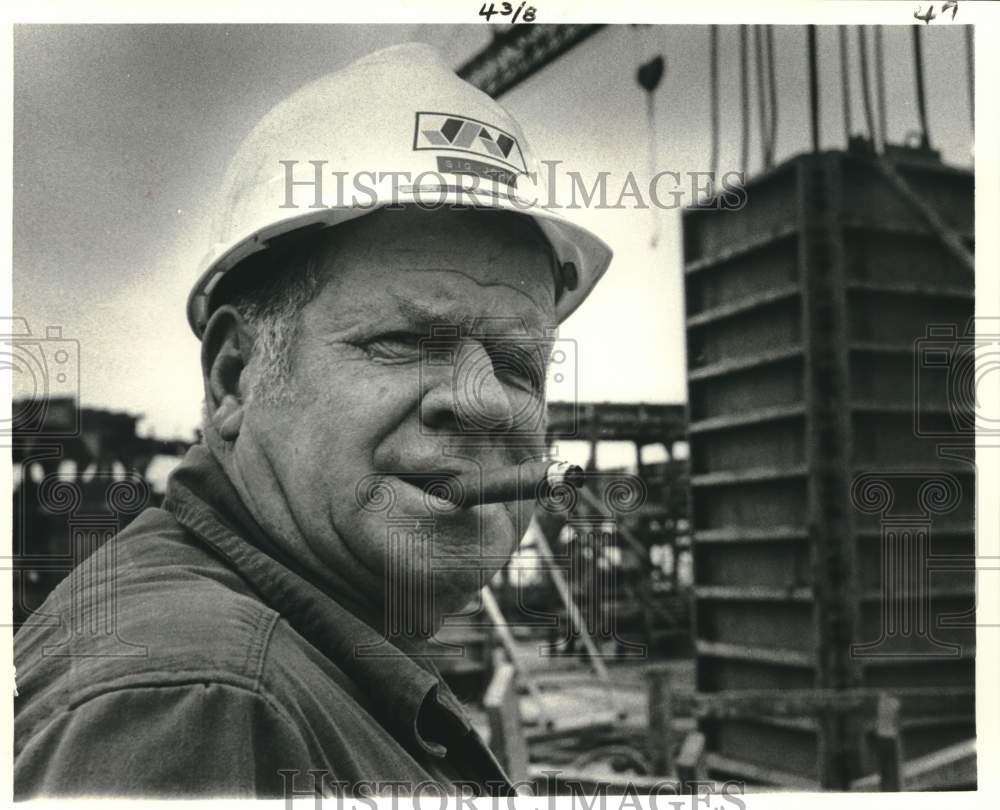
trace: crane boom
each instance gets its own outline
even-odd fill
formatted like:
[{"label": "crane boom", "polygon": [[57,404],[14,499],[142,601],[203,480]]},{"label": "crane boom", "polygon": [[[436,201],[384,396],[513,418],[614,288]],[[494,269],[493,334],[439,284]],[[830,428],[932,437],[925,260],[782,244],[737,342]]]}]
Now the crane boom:
[{"label": "crane boom", "polygon": [[532,25],[514,25],[496,35],[491,43],[464,63],[457,71],[458,75],[478,87],[492,97],[497,98],[534,74],[604,27],[599,24]]}]

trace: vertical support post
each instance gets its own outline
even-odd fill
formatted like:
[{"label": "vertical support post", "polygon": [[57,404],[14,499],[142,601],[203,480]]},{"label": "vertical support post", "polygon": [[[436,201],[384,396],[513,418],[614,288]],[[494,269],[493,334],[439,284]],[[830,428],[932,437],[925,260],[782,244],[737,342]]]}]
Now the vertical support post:
[{"label": "vertical support post", "polygon": [[652,774],[656,776],[671,776],[674,772],[674,745],[672,699],[669,671],[662,668],[647,670],[648,745]]},{"label": "vertical support post", "polygon": [[879,695],[877,706],[876,731],[876,754],[879,764],[880,792],[897,792],[905,789],[902,768],[902,750],[900,736],[900,700],[884,692]]},{"label": "vertical support post", "polygon": [[497,670],[483,698],[490,729],[490,746],[512,783],[527,779],[528,761],[527,745],[521,724],[514,668],[511,664],[503,664]]},{"label": "vertical support post", "polygon": [[[840,220],[841,200],[840,155],[807,155],[799,163],[800,262],[803,298],[804,388],[806,407],[806,458],[809,470],[807,497],[810,534],[815,569],[816,687],[823,689],[848,689],[857,681],[856,663],[850,656],[850,643],[856,639],[857,592],[853,515],[850,499],[851,462],[852,458],[845,271]],[[823,788],[845,790],[861,764],[857,762],[862,734],[851,719],[835,712],[823,712],[819,718],[818,770]]]},{"label": "vertical support post", "polygon": [[691,732],[685,739],[682,745],[676,761],[676,766],[679,789],[682,794],[693,795],[698,795],[698,785],[707,781],[707,774],[705,762],[705,735],[699,732]]},{"label": "vertical support post", "polygon": [[[567,611],[569,619],[573,627],[579,634],[587,651],[592,666],[599,680],[611,688],[610,677],[579,610],[573,599],[572,594],[564,576],[557,564],[548,541],[536,518],[533,517],[529,528],[540,555],[543,559],[558,593]],[[613,691],[609,696],[613,702]]]}]

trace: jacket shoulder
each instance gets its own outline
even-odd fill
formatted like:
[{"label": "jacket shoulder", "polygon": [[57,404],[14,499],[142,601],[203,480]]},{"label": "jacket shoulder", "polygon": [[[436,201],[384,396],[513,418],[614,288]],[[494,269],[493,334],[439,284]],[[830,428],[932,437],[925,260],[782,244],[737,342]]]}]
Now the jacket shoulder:
[{"label": "jacket shoulder", "polygon": [[92,699],[96,695],[119,688],[203,682],[225,683],[257,691],[267,647],[279,614],[259,600],[235,572],[188,533],[165,510],[148,509],[126,529],[75,569],[56,589],[15,636],[14,648],[19,697],[14,700],[18,724],[31,725],[57,710]]},{"label": "jacket shoulder", "polygon": [[278,797],[285,793],[282,770],[308,766],[319,759],[287,715],[265,694],[226,684],[196,684],[122,687],[106,691],[51,715],[43,724],[16,739],[14,770],[15,798],[24,799],[45,796],[77,796],[84,795],[183,798],[202,796]]}]

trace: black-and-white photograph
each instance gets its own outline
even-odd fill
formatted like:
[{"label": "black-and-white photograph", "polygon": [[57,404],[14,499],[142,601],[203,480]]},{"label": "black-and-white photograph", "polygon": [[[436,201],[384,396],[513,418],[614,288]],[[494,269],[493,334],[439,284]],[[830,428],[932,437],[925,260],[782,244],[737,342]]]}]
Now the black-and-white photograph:
[{"label": "black-and-white photograph", "polygon": [[597,3],[473,2],[451,23],[413,4],[385,4],[365,19],[256,18],[14,17],[10,25],[11,297],[0,346],[12,407],[0,426],[12,473],[3,552],[13,745],[8,798],[317,799],[454,802],[568,795],[593,810],[619,810],[623,797],[666,796],[678,807],[742,810],[758,793],[978,791],[989,776],[984,704],[996,688],[977,691],[977,643],[994,645],[987,572],[997,571],[996,500],[983,495],[997,437],[1000,327],[995,255],[977,254],[976,225],[994,252],[1000,137],[986,62],[997,47],[1000,6],[973,2],[748,4],[739,13],[667,3],[613,24]]}]

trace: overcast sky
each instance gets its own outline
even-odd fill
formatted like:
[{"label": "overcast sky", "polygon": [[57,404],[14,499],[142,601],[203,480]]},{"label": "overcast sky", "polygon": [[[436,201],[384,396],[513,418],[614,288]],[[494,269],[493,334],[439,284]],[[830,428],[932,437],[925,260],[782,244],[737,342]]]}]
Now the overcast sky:
[{"label": "overcast sky", "polygon": [[[56,324],[81,347],[80,393],[83,404],[144,414],[143,432],[188,437],[197,423],[202,393],[197,342],[185,323],[184,302],[206,248],[211,197],[233,148],[264,112],[295,88],[378,47],[415,39],[438,47],[455,67],[484,45],[489,34],[483,26],[87,26],[16,26],[14,41],[14,314],[27,318],[35,335]],[[637,66],[658,53],[666,55],[669,69],[656,95],[656,168],[685,172],[709,169],[708,32],[707,26],[609,27],[504,97],[502,102],[521,122],[538,155],[588,172],[612,171],[611,187],[630,171],[646,179],[649,141],[644,94],[634,79]],[[563,325],[562,337],[577,341],[580,368],[575,387],[580,400],[679,402],[685,400],[682,275],[678,212],[623,211],[569,212],[603,236],[617,253],[610,271],[581,309]],[[965,78],[964,39],[957,25],[925,28],[925,65],[931,137],[948,162],[970,166],[972,144]],[[779,109],[777,156],[783,158],[807,148],[805,31],[800,25],[776,30]],[[885,29],[889,139],[899,141],[917,127],[909,26]],[[735,26],[721,27],[723,171],[737,168],[739,116]],[[843,146],[836,31],[825,27],[820,32],[823,146]],[[856,131],[864,122],[854,74]],[[751,169],[758,167],[760,149],[754,142]],[[657,249],[649,244],[655,227],[661,234]],[[571,395],[566,387],[553,392],[558,399]]]}]

